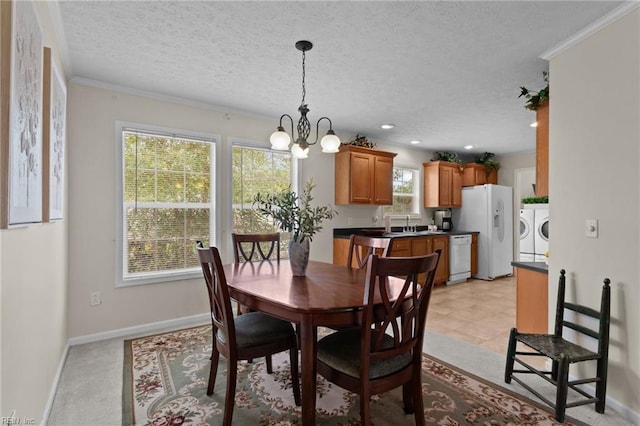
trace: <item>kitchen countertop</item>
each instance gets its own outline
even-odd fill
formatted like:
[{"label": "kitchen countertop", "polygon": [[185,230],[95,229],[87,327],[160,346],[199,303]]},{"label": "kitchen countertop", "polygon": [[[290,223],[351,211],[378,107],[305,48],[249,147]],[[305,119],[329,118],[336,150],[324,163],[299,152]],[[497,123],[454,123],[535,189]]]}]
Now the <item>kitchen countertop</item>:
[{"label": "kitchen countertop", "polygon": [[532,271],[541,273],[548,274],[548,265],[543,262],[524,262],[515,261],[511,262],[512,266],[519,268],[527,269]]},{"label": "kitchen countertop", "polygon": [[427,231],[427,226],[416,226],[416,232],[403,232],[401,227],[391,227],[391,233],[385,233],[383,227],[375,228],[334,228],[333,235],[334,238],[341,238],[348,239],[352,233],[353,234],[376,237],[389,238],[419,237],[424,236],[437,236],[466,235],[475,233],[479,233],[476,231],[464,231],[460,230],[444,231]]}]

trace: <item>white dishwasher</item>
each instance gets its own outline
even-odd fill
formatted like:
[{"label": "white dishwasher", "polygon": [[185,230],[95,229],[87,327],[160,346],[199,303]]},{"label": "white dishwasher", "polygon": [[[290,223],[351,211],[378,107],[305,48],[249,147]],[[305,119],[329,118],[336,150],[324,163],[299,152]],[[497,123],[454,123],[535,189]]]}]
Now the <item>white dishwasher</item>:
[{"label": "white dishwasher", "polygon": [[449,279],[446,283],[446,285],[454,284],[466,281],[471,275],[470,271],[471,267],[471,247],[472,235],[451,235],[449,238]]}]

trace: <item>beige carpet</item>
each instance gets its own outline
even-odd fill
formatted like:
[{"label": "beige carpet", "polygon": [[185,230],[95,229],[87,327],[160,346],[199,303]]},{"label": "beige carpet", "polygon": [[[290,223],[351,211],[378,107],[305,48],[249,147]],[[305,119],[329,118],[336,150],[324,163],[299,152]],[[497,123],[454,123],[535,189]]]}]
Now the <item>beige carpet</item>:
[{"label": "beige carpet", "polygon": [[[225,390],[226,365],[222,356],[214,395],[208,397],[205,393],[210,362],[211,337],[210,326],[202,326],[125,341],[123,388],[123,424],[157,424],[178,425],[184,423],[199,425],[221,424]],[[539,404],[427,355],[423,356],[423,396],[425,404],[425,418],[428,424],[501,424],[534,425],[557,424],[552,414]],[[300,409],[293,402],[287,353],[274,357],[274,374],[266,374],[264,362],[257,359],[252,365],[242,361],[239,368],[233,424],[290,425],[300,424]],[[358,397],[318,377],[317,410],[317,425],[359,425]],[[373,425],[390,425],[413,424],[413,417],[403,413],[401,393],[399,389],[373,398],[371,404]],[[573,420],[569,420],[574,424],[583,424]]]}]

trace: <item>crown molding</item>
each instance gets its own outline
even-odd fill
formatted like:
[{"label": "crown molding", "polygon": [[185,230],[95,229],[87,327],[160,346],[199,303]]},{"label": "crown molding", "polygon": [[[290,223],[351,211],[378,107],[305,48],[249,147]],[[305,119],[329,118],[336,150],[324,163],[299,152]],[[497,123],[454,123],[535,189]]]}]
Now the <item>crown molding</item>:
[{"label": "crown molding", "polygon": [[548,61],[559,54],[585,39],[607,26],[625,16],[640,7],[640,1],[636,0],[632,0],[626,2],[594,22],[569,38],[552,48],[546,51],[540,55],[540,58]]}]

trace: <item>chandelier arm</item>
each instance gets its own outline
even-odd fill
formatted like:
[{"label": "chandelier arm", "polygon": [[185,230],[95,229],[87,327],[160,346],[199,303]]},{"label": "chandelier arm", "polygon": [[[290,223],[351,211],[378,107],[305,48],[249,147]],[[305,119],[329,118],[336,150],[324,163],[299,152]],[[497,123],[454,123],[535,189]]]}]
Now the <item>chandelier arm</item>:
[{"label": "chandelier arm", "polygon": [[290,136],[293,141],[294,133],[293,120],[291,116],[288,114],[284,114],[280,117],[279,124],[279,128],[282,128],[283,130],[281,131],[284,131],[284,128],[283,129],[282,123],[283,118],[285,117],[289,118],[289,119],[291,123],[291,132]]},{"label": "chandelier arm", "polygon": [[319,123],[324,119],[326,119],[329,123],[329,130],[332,131],[332,124],[331,120],[327,117],[326,116],[324,117],[319,118],[316,124],[316,137],[314,142],[308,144],[312,145],[318,142],[319,136]]}]

